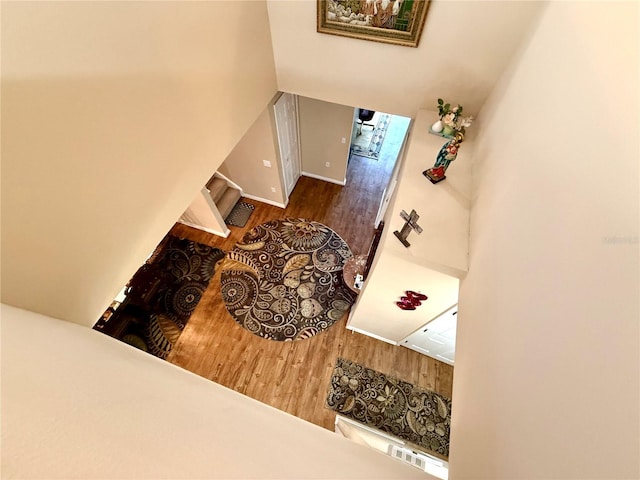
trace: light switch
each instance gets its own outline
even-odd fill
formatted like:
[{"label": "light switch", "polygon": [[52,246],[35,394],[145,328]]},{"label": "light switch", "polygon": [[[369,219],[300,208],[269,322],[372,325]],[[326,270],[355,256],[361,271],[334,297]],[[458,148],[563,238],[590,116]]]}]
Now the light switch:
[{"label": "light switch", "polygon": [[342,137],[341,139],[341,143],[344,144],[346,143],[346,137]]},{"label": "light switch", "polygon": [[263,160],[263,163],[264,167],[271,168],[271,162],[268,160]]}]

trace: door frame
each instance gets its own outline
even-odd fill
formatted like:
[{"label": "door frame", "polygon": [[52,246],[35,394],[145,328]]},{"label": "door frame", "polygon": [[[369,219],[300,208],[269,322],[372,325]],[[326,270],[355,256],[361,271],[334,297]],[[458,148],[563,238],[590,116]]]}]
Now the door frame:
[{"label": "door frame", "polygon": [[[273,120],[275,127],[275,142],[278,153],[280,166],[280,173],[284,197],[284,204],[287,205],[289,200],[290,195],[301,175],[302,169],[301,146],[299,119],[299,104],[298,95],[288,92],[278,92],[272,103]],[[294,103],[295,125],[295,130],[297,138],[297,148],[298,174],[296,179],[292,184],[291,190],[289,190],[286,179],[285,166],[283,158],[281,145],[283,140],[281,134],[281,127],[278,127],[278,122],[276,110],[276,105],[284,94],[292,95]]]}]

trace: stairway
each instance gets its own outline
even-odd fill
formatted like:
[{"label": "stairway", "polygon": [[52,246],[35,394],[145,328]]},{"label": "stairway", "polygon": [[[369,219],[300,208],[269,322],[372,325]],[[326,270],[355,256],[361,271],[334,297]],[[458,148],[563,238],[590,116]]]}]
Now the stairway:
[{"label": "stairway", "polygon": [[241,190],[231,185],[224,179],[214,176],[207,185],[207,189],[222,218],[226,220],[235,205],[241,197]]}]

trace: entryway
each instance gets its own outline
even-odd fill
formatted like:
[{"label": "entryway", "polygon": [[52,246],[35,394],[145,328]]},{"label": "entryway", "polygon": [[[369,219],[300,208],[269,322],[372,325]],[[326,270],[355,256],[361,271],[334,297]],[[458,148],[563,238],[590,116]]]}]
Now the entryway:
[{"label": "entryway", "polygon": [[385,163],[395,163],[403,145],[410,123],[412,119],[403,116],[360,108],[355,108],[354,113],[354,121],[352,131],[350,150],[350,160],[354,157],[362,157]]},{"label": "entryway", "polygon": [[[447,397],[451,396],[453,370],[450,366],[423,355],[385,343],[364,335],[354,334],[346,329],[346,316],[325,331],[301,342],[276,342],[258,337],[240,326],[230,315],[220,296],[222,281],[221,275],[215,274],[181,333],[166,356],[167,361],[270,405],[329,429],[334,429],[335,413],[324,407],[331,373],[326,366],[334,364],[338,357],[344,357]],[[389,135],[382,144],[379,160],[354,156],[348,166],[347,181],[344,186],[306,176],[301,177],[292,191],[288,205],[284,208],[259,202],[245,227],[232,229],[228,237],[216,236],[181,223],[172,227],[171,235],[229,252],[250,229],[269,221],[285,217],[310,218],[329,226],[343,238],[355,255],[366,254],[370,247],[374,233],[373,224],[382,194],[394,170],[401,148],[394,148]],[[393,117],[386,134],[396,125],[403,125]],[[400,144],[404,142],[406,131],[404,127]],[[385,155],[387,149],[394,154]]]},{"label": "entryway", "polygon": [[[346,329],[346,316],[325,331],[303,341],[283,342],[262,339],[243,328],[229,314],[221,297],[221,275],[215,275],[167,359],[169,362],[270,405],[328,429],[334,430],[335,413],[325,407],[332,366],[340,356],[451,398],[453,368],[427,356],[380,341],[368,336],[353,333]],[[233,229],[228,238],[217,237],[181,224],[172,229],[171,234],[229,251],[251,229],[270,220],[286,217],[311,218],[329,226],[343,238],[354,254],[366,254],[371,244],[374,232],[373,223],[382,189],[378,179],[370,176],[375,160],[365,165],[353,161],[348,167],[349,182],[343,186],[304,176],[300,178],[285,209],[257,202],[255,211],[244,228]]]}]

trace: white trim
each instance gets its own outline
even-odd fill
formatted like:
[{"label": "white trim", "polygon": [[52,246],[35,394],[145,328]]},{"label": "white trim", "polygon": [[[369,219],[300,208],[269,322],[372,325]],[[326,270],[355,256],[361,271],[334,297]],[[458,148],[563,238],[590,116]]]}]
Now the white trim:
[{"label": "white trim", "polygon": [[227,177],[221,173],[217,171],[214,173],[214,177],[220,178],[226,181],[228,185],[239,190],[243,195],[243,191],[242,187],[237,184]]},{"label": "white trim", "polygon": [[288,203],[288,199],[286,204],[266,199],[256,196],[244,193],[242,196],[245,198],[251,199],[257,201],[281,208],[285,209]]},{"label": "white trim", "polygon": [[341,181],[330,178],[324,177],[314,174],[302,171],[300,175],[305,176],[312,178],[325,181],[343,186],[346,185],[346,177],[345,179]]},{"label": "white trim", "polygon": [[388,339],[372,333],[362,330],[358,328],[348,325],[347,324],[346,329],[377,339],[393,345],[400,345],[396,342]]},{"label": "white trim", "polygon": [[226,232],[224,232],[224,233],[198,225],[192,223],[181,219],[179,219],[178,222],[188,226],[194,228],[225,238],[227,238],[231,232],[227,227]]},{"label": "white trim", "polygon": [[[276,152],[276,158],[278,166],[278,176],[285,201],[285,205],[288,204],[290,195],[286,192],[287,188],[281,149],[280,146],[280,139],[277,122],[278,122],[277,118],[276,103],[285,92],[278,92],[271,103],[270,116],[270,124],[272,131],[273,141]],[[298,134],[298,144],[300,138]]]},{"label": "white trim", "polygon": [[297,182],[302,174],[302,163],[301,134],[300,127],[299,100],[299,96],[296,94],[292,94],[294,98],[295,109],[296,131],[297,139],[298,161],[298,177],[295,182],[291,191],[287,195],[287,204],[291,194],[295,188]]},{"label": "white trim", "polygon": [[384,188],[382,196],[379,206],[374,223],[374,228],[378,228],[377,227],[384,216],[388,203],[388,201],[386,201],[387,187]]},{"label": "white trim", "polygon": [[389,435],[382,431],[368,426],[366,424],[352,420],[348,417],[337,414],[333,425],[337,425],[339,422],[343,422],[358,429],[366,431],[400,446],[406,445],[405,441],[399,438]]}]

